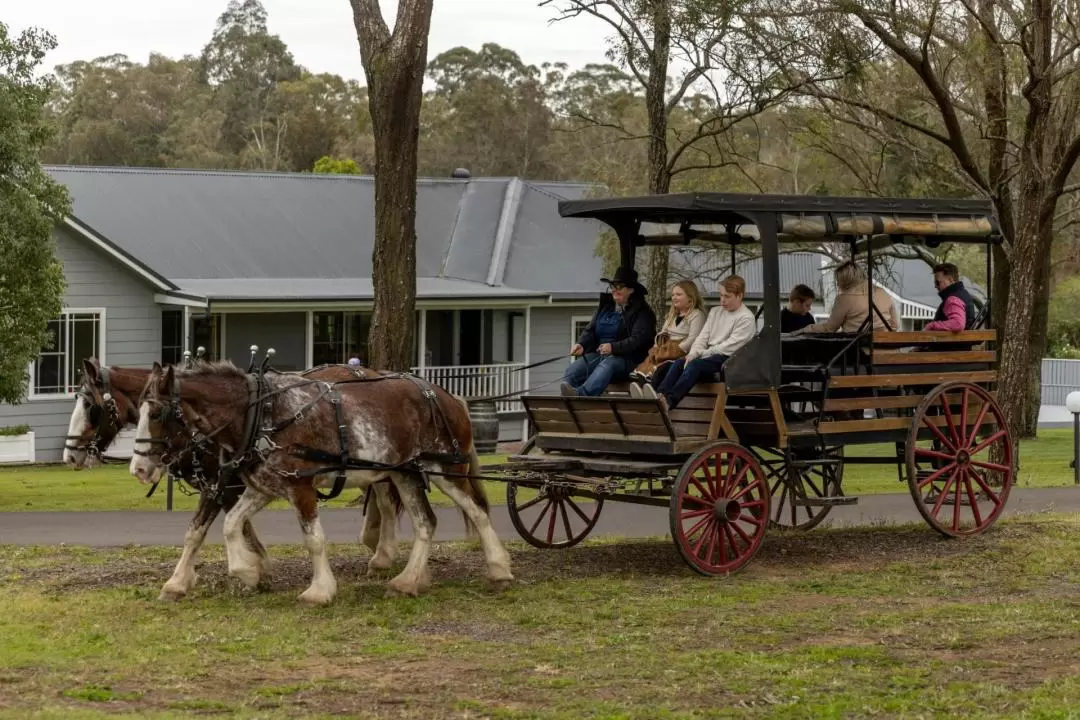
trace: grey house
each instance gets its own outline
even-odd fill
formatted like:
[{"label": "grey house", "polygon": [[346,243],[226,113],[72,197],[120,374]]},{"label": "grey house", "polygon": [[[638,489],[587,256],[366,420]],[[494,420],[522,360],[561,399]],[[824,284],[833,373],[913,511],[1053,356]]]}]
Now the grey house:
[{"label": "grey house", "polygon": [[[59,461],[83,358],[95,356],[106,364],[139,366],[180,361],[185,350],[205,346],[211,358],[247,364],[251,345],[276,348],[274,366],[283,371],[367,358],[367,337],[372,309],[373,183],[370,177],[356,176],[53,166],[46,170],[72,192],[73,212],[54,233],[68,283],[62,316],[50,324],[55,342],[30,365],[29,396],[18,406],[0,405],[0,426],[27,423],[35,433],[36,461]],[[482,396],[532,388],[553,393],[569,360],[566,354],[591,316],[601,290],[602,263],[595,251],[601,223],[559,218],[558,201],[584,197],[591,186],[581,183],[543,183],[511,178],[440,178],[418,180],[417,223],[417,299],[415,316],[400,320],[417,328],[412,370],[459,395]],[[821,290],[821,259],[803,252],[782,257],[782,287],[804,282]],[[499,401],[502,440],[520,439],[524,422],[518,401]],[[761,302],[760,267],[752,260],[737,267],[748,280],[748,302]],[[715,279],[708,275],[698,282],[707,295],[715,298]],[[127,431],[116,449],[119,456],[129,451],[133,431]],[[525,370],[525,364],[557,356],[557,362]],[[912,270],[927,275],[925,264]]]}]

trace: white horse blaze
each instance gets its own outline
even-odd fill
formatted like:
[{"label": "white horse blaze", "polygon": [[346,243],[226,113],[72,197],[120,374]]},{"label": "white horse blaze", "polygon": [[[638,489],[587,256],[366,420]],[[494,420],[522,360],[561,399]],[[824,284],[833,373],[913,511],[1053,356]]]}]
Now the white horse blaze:
[{"label": "white horse blaze", "polygon": [[144,483],[152,482],[151,475],[159,470],[157,464],[152,461],[148,454],[152,448],[152,444],[146,440],[150,437],[150,403],[144,402],[140,407],[134,450],[144,454],[133,453],[129,466],[129,473]]},{"label": "white horse blaze", "polygon": [[73,444],[80,444],[82,440],[76,440],[72,438],[81,437],[89,425],[89,419],[82,396],[76,396],[75,405],[69,423],[68,434],[69,438],[65,442],[65,448],[61,459],[65,464],[73,463],[80,468],[85,462],[87,454],[85,450],[73,451],[66,446]]}]

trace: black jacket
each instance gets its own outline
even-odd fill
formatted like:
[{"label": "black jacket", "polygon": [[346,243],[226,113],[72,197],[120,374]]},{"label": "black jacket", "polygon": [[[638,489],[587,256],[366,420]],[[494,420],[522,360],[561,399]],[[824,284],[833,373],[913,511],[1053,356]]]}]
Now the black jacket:
[{"label": "black jacket", "polygon": [[942,321],[946,319],[944,308],[946,300],[952,296],[956,296],[964,303],[965,309],[965,330],[969,330],[973,328],[976,320],[976,313],[973,299],[961,281],[957,281],[938,293],[942,301],[936,311],[934,318],[935,321]]},{"label": "black jacket", "polygon": [[[643,286],[637,285],[627,305],[623,310],[616,341],[612,343],[612,355],[628,357],[635,366],[644,361],[654,341],[656,326],[656,315],[645,299],[647,292]],[[609,293],[602,293],[599,306],[588,326],[583,331],[578,341],[587,353],[596,351],[600,344],[595,332],[597,314],[604,310],[615,310],[614,298]]]}]

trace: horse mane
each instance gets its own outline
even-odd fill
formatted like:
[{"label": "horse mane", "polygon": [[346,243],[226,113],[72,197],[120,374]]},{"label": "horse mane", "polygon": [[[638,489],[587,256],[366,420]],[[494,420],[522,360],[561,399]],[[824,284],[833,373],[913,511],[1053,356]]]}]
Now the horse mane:
[{"label": "horse mane", "polygon": [[226,360],[218,361],[203,361],[189,369],[183,369],[177,366],[177,376],[181,378],[201,378],[242,379],[246,378],[246,373],[230,361]]}]

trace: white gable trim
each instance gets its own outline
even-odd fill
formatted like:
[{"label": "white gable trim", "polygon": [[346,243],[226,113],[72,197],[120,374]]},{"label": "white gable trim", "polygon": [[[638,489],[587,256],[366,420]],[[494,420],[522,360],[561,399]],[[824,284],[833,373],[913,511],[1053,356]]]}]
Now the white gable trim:
[{"label": "white gable trim", "polygon": [[157,289],[163,291],[175,291],[179,288],[118,249],[95,232],[70,217],[64,217],[64,224],[84,238],[88,240],[95,246],[147,281]]}]

